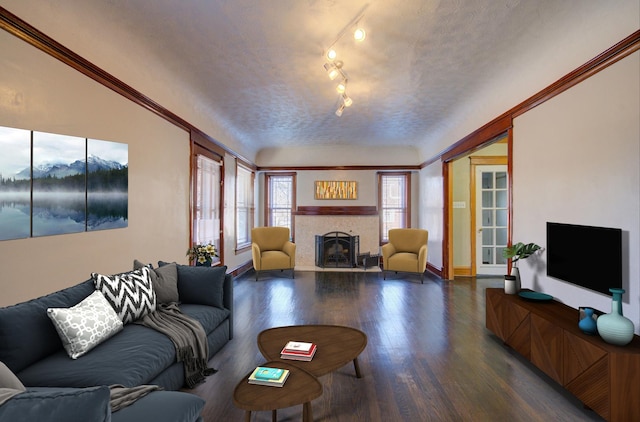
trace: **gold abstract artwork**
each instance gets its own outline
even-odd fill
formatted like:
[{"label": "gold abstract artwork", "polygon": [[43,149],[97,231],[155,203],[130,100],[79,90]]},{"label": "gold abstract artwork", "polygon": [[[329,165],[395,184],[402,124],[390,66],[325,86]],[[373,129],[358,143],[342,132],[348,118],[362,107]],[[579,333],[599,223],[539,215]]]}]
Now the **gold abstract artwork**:
[{"label": "gold abstract artwork", "polygon": [[326,199],[357,199],[357,182],[353,181],[315,181],[315,199],[325,200]]}]

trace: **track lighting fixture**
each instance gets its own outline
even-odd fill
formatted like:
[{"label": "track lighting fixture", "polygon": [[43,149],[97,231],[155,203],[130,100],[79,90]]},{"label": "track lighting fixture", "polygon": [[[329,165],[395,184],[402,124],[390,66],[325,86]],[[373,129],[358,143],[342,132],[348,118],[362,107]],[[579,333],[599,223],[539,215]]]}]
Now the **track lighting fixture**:
[{"label": "track lighting fixture", "polygon": [[354,32],[354,39],[359,42],[363,41],[365,39],[366,35],[366,34],[365,30],[361,28],[357,28]]},{"label": "track lighting fixture", "polygon": [[344,75],[343,75],[341,70],[343,65],[343,62],[339,61],[334,62],[336,63],[326,63],[325,62],[324,67],[330,79],[333,80],[337,78],[341,73],[344,79]]},{"label": "track lighting fixture", "polygon": [[328,76],[332,81],[341,76],[342,80],[336,87],[336,90],[339,95],[340,105],[335,112],[336,116],[341,117],[345,109],[349,107],[353,104],[353,100],[347,94],[347,78],[343,68],[344,62],[336,59],[338,55],[335,45],[348,33],[352,33],[354,38],[358,42],[362,42],[366,37],[366,32],[359,24],[365,12],[369,5],[367,3],[360,11],[338,34],[334,42],[330,44],[328,49],[326,49],[324,54],[325,62],[324,67]]}]

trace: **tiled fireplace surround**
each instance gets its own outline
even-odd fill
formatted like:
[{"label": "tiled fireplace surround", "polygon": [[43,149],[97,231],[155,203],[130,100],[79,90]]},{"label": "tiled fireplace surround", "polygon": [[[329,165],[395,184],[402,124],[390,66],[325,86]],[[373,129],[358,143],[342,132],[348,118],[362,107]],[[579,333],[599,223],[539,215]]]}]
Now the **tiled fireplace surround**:
[{"label": "tiled fireplace surround", "polygon": [[300,207],[295,217],[296,266],[315,266],[315,235],[324,235],[325,233],[337,231],[359,236],[360,253],[369,252],[373,254],[379,253],[379,220],[377,212],[374,207],[313,207],[313,211],[305,210]]}]

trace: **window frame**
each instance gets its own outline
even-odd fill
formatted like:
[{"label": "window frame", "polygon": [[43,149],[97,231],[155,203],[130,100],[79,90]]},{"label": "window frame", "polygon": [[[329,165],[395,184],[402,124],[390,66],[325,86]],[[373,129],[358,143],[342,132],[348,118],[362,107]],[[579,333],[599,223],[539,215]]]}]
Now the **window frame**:
[{"label": "window frame", "polygon": [[274,178],[281,177],[291,177],[291,194],[290,217],[291,228],[290,226],[291,241],[295,241],[295,221],[296,199],[296,194],[297,190],[296,185],[296,179],[297,173],[293,172],[289,172],[283,173],[279,172],[275,173],[265,173],[264,214],[264,226],[271,226],[272,222],[271,191],[271,182]]},{"label": "window frame", "polygon": [[215,162],[219,167],[219,175],[218,179],[219,189],[217,196],[217,205],[219,225],[218,229],[219,233],[217,249],[218,257],[214,257],[212,261],[212,266],[224,265],[224,234],[222,228],[224,224],[223,202],[224,198],[224,161],[221,156],[197,143],[192,143],[191,182],[191,193],[192,191],[191,208],[190,241],[189,248],[198,243],[198,237],[197,222],[199,210],[198,207],[199,177],[198,158],[201,156]]},{"label": "window frame", "polygon": [[[401,210],[400,214],[403,220],[403,225],[399,227],[389,227],[392,228],[411,228],[411,172],[407,171],[401,172],[378,172],[378,198],[379,220],[379,239],[380,245],[388,243],[388,230],[385,230],[385,210],[388,209]],[[384,177],[403,177],[404,181],[404,203],[402,207],[385,207],[384,200]]]},{"label": "window frame", "polygon": [[[236,197],[234,214],[236,231],[235,236],[235,250],[236,254],[243,252],[251,248],[251,230],[254,226],[255,204],[255,193],[254,189],[255,177],[255,171],[236,160],[236,173],[235,196]],[[239,242],[239,236],[240,232],[239,227],[240,221],[239,210],[246,210],[246,242]],[[246,205],[240,206],[242,202],[238,200],[239,194],[243,189],[247,196]],[[248,175],[247,185],[240,186],[240,183],[245,179],[240,176],[245,171]]]}]

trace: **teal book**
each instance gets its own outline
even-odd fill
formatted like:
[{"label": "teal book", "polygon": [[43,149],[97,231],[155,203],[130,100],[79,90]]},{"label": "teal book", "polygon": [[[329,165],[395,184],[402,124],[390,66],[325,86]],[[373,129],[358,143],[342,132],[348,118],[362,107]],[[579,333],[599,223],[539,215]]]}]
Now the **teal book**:
[{"label": "teal book", "polygon": [[284,369],[265,367],[257,367],[254,373],[254,378],[262,380],[279,380],[282,376],[284,372]]}]

